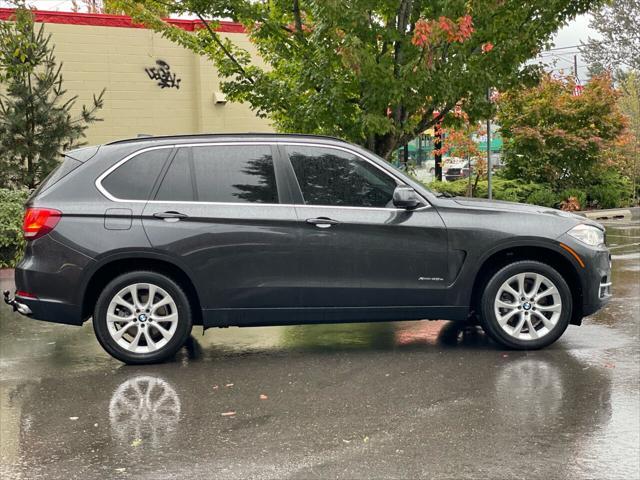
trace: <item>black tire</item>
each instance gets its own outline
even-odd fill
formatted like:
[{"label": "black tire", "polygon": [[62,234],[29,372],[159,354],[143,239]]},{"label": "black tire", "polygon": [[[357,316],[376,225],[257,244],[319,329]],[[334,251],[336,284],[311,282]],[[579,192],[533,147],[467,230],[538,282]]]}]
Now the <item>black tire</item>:
[{"label": "black tire", "polygon": [[[502,346],[512,349],[523,350],[533,350],[543,348],[555,342],[564,332],[568,326],[571,318],[573,305],[571,292],[567,283],[559,272],[550,266],[539,261],[517,261],[502,268],[491,277],[486,286],[480,301],[481,325],[487,335]],[[560,314],[553,328],[549,328],[547,333],[537,339],[522,339],[512,336],[501,327],[495,312],[494,303],[502,285],[515,275],[521,273],[529,273],[542,275],[552,282],[557,289],[562,303]],[[518,310],[524,314],[524,310],[521,306]],[[520,313],[515,313],[513,317],[517,317]]]},{"label": "black tire", "polygon": [[[93,325],[95,334],[102,347],[113,357],[127,364],[145,364],[158,363],[174,356],[177,351],[182,347],[190,335],[192,327],[192,316],[191,307],[186,295],[180,286],[172,279],[162,274],[151,271],[134,271],[119,276],[107,284],[100,295],[96,303],[93,318]],[[177,318],[175,330],[169,340],[161,347],[154,351],[143,353],[133,352],[124,348],[113,338],[108,326],[107,315],[110,303],[121,290],[133,284],[150,284],[158,287],[166,292],[174,302],[177,310]],[[149,324],[138,323],[138,316],[134,314],[136,324],[129,328],[137,332],[141,325],[149,327],[148,332],[162,339],[160,332],[153,325],[149,316]],[[147,297],[150,295],[147,289]]]}]

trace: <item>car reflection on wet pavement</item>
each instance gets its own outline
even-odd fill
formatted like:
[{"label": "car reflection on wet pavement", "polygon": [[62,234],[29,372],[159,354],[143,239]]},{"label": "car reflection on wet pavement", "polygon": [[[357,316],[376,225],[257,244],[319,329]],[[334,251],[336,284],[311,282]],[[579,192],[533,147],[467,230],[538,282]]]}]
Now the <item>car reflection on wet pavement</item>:
[{"label": "car reflection on wet pavement", "polygon": [[[130,368],[110,358],[98,345],[89,322],[80,328],[27,320],[0,307],[0,478],[388,478],[640,478],[640,224],[611,224],[607,229],[613,256],[614,299],[604,310],[586,320],[582,327],[571,327],[557,343],[543,351],[519,352],[501,350],[476,329],[442,321],[275,327],[211,330],[203,337],[196,333],[172,363]],[[1,288],[11,288],[11,280],[4,276]]]}]

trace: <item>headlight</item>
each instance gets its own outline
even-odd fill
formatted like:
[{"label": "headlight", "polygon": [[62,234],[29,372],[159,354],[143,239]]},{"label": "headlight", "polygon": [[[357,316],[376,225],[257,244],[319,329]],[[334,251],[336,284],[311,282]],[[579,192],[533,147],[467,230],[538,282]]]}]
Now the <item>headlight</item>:
[{"label": "headlight", "polygon": [[585,224],[580,224],[572,228],[568,233],[569,235],[585,244],[592,246],[597,246],[603,244],[605,240],[603,231],[593,226]]}]

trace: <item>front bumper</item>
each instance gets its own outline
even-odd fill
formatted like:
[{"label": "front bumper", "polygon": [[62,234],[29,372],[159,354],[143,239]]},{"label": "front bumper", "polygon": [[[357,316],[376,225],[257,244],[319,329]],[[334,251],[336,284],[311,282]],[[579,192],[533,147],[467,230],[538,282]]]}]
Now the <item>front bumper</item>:
[{"label": "front bumper", "polygon": [[607,248],[602,249],[581,251],[586,265],[584,274],[583,287],[583,302],[582,315],[585,316],[591,315],[602,308],[608,303],[612,296],[611,257]]}]

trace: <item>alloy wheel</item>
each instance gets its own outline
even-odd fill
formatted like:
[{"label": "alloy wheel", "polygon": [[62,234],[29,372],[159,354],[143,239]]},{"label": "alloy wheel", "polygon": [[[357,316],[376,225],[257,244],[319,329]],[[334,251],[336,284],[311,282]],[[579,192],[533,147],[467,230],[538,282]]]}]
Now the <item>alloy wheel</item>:
[{"label": "alloy wheel", "polygon": [[498,290],[494,303],[494,309],[497,321],[502,329],[510,336],[519,340],[536,340],[550,333],[557,324],[562,312],[562,302],[559,290],[551,280],[542,274],[531,272],[524,272],[512,276],[503,283]]},{"label": "alloy wheel", "polygon": [[135,353],[150,353],[162,349],[171,339],[175,334],[178,324],[178,311],[176,302],[167,291],[156,285],[149,283],[135,283],[122,288],[112,299],[108,306],[106,319],[109,333],[114,341],[125,350]]}]

